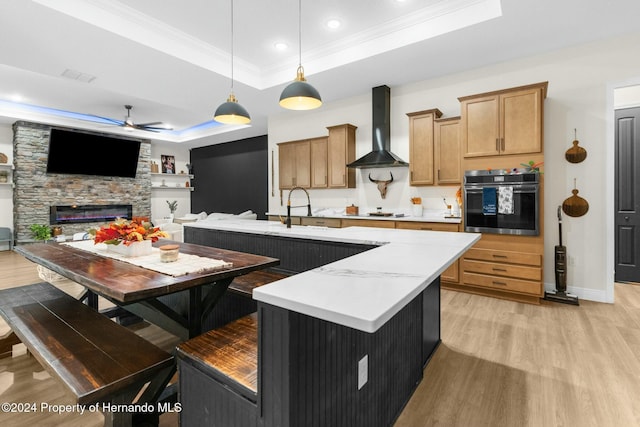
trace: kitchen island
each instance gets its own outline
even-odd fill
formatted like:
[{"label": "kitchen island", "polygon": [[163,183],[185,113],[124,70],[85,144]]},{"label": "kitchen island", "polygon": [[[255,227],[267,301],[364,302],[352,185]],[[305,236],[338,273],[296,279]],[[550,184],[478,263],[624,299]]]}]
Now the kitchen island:
[{"label": "kitchen island", "polygon": [[[202,422],[213,411],[223,411],[231,422],[246,416],[248,410],[256,413],[245,425],[284,426],[315,425],[387,426],[393,423],[422,377],[422,371],[440,341],[440,274],[480,238],[479,234],[352,227],[338,229],[296,226],[289,229],[274,221],[222,221],[218,223],[185,224],[185,241],[194,243],[250,252],[280,258],[282,268],[295,275],[254,290],[253,298],[258,301],[258,384],[254,405],[244,406],[236,414],[228,410],[231,395],[208,401],[202,396],[185,396],[184,403],[194,398],[198,404],[184,408],[183,420],[187,423]],[[191,376],[206,372],[185,366]]]}]

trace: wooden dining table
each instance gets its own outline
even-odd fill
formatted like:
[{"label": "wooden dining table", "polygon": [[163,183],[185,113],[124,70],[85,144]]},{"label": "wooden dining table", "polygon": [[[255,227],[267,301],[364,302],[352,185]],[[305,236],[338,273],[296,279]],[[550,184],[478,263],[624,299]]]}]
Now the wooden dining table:
[{"label": "wooden dining table", "polygon": [[[201,334],[205,317],[212,311],[234,278],[251,272],[279,265],[280,261],[276,258],[162,239],[154,243],[155,247],[168,244],[177,244],[181,254],[189,254],[224,261],[232,265],[216,269],[174,276],[131,264],[121,260],[107,257],[61,243],[36,243],[17,246],[15,250],[29,260],[85,287],[87,291],[85,297],[89,304],[97,308],[97,296],[101,296],[127,311],[161,327],[183,339],[191,338]],[[188,294],[185,313],[165,301],[167,296],[178,293]]]}]

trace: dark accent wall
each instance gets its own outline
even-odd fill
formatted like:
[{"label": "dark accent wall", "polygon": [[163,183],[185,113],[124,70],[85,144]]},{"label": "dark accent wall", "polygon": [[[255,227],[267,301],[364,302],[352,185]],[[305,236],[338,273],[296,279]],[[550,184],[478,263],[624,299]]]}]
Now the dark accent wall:
[{"label": "dark accent wall", "polygon": [[257,137],[227,143],[192,149],[190,158],[194,176],[193,183],[194,189],[191,199],[191,212],[220,212],[237,214],[251,209],[258,215],[258,219],[265,219],[268,208],[268,140],[266,135]]}]

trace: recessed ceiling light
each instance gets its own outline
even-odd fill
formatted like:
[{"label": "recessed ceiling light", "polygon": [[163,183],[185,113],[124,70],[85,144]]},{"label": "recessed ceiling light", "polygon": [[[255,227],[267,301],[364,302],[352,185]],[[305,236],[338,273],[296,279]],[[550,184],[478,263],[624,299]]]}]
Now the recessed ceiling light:
[{"label": "recessed ceiling light", "polygon": [[274,44],[274,46],[276,49],[277,50],[283,51],[287,49],[288,47],[288,45],[286,43],[282,42],[278,42]]},{"label": "recessed ceiling light", "polygon": [[335,19],[330,19],[326,24],[328,28],[332,29],[336,29],[340,27],[341,26],[341,22],[339,20]]}]

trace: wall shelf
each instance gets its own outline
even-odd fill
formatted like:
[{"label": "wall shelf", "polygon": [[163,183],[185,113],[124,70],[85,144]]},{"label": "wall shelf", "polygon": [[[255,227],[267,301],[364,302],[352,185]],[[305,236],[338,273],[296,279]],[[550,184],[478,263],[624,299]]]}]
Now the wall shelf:
[{"label": "wall shelf", "polygon": [[177,178],[187,178],[191,179],[195,177],[194,176],[193,174],[177,174],[159,173],[151,173],[152,176],[174,177]]},{"label": "wall shelf", "polygon": [[151,189],[154,190],[186,190],[193,191],[194,187],[189,186],[191,187],[182,186],[178,187],[179,186],[152,186]]},{"label": "wall shelf", "polygon": [[[192,174],[181,173],[177,174],[159,173],[151,173],[152,183],[152,190],[186,190],[193,191],[190,181],[195,176]],[[188,182],[190,186],[184,186]]]}]

